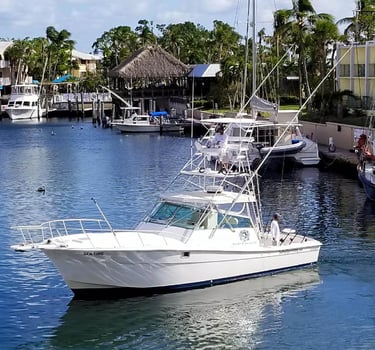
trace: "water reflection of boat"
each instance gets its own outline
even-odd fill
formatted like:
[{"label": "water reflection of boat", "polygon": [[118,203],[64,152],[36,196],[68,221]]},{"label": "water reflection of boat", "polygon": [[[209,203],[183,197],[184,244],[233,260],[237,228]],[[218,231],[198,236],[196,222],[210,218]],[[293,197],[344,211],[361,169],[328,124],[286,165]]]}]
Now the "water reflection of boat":
[{"label": "water reflection of boat", "polygon": [[371,235],[375,230],[375,202],[370,200],[367,197],[361,207],[358,207],[356,211],[354,211],[355,229],[355,234],[364,237]]},{"label": "water reflection of boat", "polygon": [[209,341],[211,345],[223,346],[225,340],[232,343],[242,338],[247,340],[261,330],[265,312],[283,312],[283,301],[290,297],[298,297],[301,293],[317,286],[320,282],[319,274],[317,269],[302,269],[210,288],[195,290],[174,294],[106,301],[82,301],[72,300],[65,315],[61,319],[60,325],[55,331],[51,340],[52,345],[59,348],[94,348],[102,346],[109,348],[120,348],[124,346],[136,348],[141,340],[143,349],[150,343],[156,348],[160,345],[173,343],[174,348],[199,348],[202,341]]}]

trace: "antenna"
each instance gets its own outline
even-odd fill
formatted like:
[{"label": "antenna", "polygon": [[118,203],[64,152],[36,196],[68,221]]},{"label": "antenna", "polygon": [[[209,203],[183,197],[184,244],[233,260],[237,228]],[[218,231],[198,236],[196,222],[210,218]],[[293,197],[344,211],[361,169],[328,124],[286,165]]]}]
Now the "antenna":
[{"label": "antenna", "polygon": [[191,126],[190,145],[190,150],[191,162],[191,166],[192,168],[193,150],[193,146],[194,128],[194,93],[195,95],[194,88],[195,83],[194,74],[194,70],[193,68],[192,91],[192,95],[191,114]]},{"label": "antenna", "polygon": [[[248,0],[247,11],[246,29],[245,42],[245,63],[243,75],[243,88],[242,93],[241,106],[245,105],[246,93],[247,76],[248,54],[249,49],[248,47],[248,43],[249,37],[248,39],[249,25],[250,3],[250,0]],[[253,62],[253,70],[255,65]],[[253,44],[254,42],[254,37],[253,39]]]},{"label": "antenna", "polygon": [[95,204],[101,215],[104,219],[106,223],[110,229],[113,234],[115,235],[112,227],[108,220],[101,209],[99,205],[95,199],[95,198],[92,197],[91,199]]}]

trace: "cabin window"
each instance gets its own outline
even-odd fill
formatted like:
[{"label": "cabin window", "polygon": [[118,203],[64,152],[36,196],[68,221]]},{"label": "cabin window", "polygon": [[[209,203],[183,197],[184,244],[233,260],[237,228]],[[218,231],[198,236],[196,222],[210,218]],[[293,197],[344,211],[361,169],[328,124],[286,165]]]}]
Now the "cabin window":
[{"label": "cabin window", "polygon": [[218,216],[218,222],[221,228],[246,228],[250,227],[250,222],[249,218],[241,217],[240,216],[226,215],[219,213]]},{"label": "cabin window", "polygon": [[148,121],[148,117],[140,116],[135,116],[134,119],[136,121],[141,121],[145,122]]},{"label": "cabin window", "polygon": [[30,101],[24,101],[24,106],[30,106]]}]

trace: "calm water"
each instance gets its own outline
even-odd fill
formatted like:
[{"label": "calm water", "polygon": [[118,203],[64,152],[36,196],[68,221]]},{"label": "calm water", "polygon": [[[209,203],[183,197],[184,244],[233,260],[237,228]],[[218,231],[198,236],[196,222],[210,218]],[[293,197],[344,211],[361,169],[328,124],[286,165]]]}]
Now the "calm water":
[{"label": "calm water", "polygon": [[[150,135],[123,135],[109,129],[94,128],[90,122],[51,121],[47,123],[11,123],[5,119],[0,124],[0,231],[1,235],[0,286],[0,349],[328,349],[375,349],[375,205],[368,202],[357,181],[314,169],[294,169],[262,178],[263,205],[266,218],[276,210],[295,226],[323,242],[319,264],[312,268],[210,288],[173,294],[113,301],[72,301],[72,294],[48,260],[39,252],[15,253],[8,246],[20,240],[8,229],[13,225],[37,223],[57,218],[78,217],[99,217],[98,211],[90,198],[95,197],[114,227],[133,227],[152,205],[157,196],[171,180],[190,154],[190,138]],[[46,187],[45,195],[36,190],[42,185]]]}]

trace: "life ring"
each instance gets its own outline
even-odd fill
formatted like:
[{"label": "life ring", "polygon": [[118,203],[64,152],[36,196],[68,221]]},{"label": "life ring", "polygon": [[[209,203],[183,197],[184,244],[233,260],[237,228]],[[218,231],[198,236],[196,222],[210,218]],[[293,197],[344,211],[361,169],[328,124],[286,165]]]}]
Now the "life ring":
[{"label": "life ring", "polygon": [[241,230],[239,234],[241,242],[242,241],[248,241],[249,239],[249,232],[246,230]]},{"label": "life ring", "polygon": [[205,168],[203,167],[202,166],[199,170],[199,173],[204,173],[205,172]]},{"label": "life ring", "polygon": [[328,151],[331,152],[335,152],[336,150],[336,146],[334,144],[330,144],[328,147]]}]

